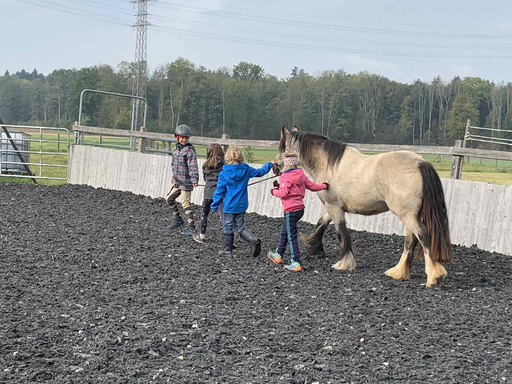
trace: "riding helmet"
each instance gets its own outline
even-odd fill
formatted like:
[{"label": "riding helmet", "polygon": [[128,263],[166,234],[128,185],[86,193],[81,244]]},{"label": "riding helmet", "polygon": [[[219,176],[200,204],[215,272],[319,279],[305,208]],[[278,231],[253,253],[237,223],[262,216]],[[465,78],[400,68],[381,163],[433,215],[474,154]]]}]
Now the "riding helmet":
[{"label": "riding helmet", "polygon": [[183,136],[188,137],[192,136],[192,131],[189,126],[185,125],[186,124],[182,124],[178,126],[175,131],[175,135]]}]

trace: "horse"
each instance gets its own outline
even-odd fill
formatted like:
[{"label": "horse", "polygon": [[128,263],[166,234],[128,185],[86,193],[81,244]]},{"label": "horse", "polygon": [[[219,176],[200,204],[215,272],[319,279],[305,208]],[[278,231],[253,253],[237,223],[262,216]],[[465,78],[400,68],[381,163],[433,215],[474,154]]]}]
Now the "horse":
[{"label": "horse", "polygon": [[416,257],[425,259],[426,287],[441,286],[447,273],[443,265],[453,260],[446,204],[442,185],[439,176],[432,165],[412,151],[395,151],[373,155],[366,155],[349,145],[331,140],[325,136],[308,132],[301,132],[296,125],[291,132],[284,125],[281,130],[281,138],[274,172],[279,175],[283,167],[284,155],[288,150],[298,153],[300,165],[318,183],[328,180],[330,185],[327,190],[319,192],[318,195],[325,208],[313,234],[301,237],[309,254],[319,254],[325,256],[322,239],[327,226],[333,221],[341,250],[341,258],[332,267],[337,270],[355,270],[356,263],[352,250],[352,242],[346,225],[345,212],[364,215],[376,215],[389,210],[403,222],[406,228],[403,252],[399,262],[384,273],[395,280],[409,280],[415,249],[419,241],[421,245]]}]

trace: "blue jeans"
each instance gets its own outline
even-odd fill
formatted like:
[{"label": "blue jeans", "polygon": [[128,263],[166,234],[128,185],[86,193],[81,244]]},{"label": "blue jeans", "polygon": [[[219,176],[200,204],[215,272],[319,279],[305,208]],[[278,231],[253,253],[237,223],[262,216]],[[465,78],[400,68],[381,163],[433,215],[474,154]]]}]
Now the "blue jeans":
[{"label": "blue jeans", "polygon": [[287,244],[290,244],[291,257],[291,261],[300,263],[300,252],[298,243],[297,238],[297,225],[299,221],[304,215],[304,209],[296,211],[290,212],[284,212],[285,222],[281,227],[281,230],[279,244],[277,249],[277,253],[282,256],[286,249]]},{"label": "blue jeans", "polygon": [[223,234],[232,234],[234,227],[238,233],[242,232],[246,228],[244,224],[245,212],[234,214],[223,213]]}]

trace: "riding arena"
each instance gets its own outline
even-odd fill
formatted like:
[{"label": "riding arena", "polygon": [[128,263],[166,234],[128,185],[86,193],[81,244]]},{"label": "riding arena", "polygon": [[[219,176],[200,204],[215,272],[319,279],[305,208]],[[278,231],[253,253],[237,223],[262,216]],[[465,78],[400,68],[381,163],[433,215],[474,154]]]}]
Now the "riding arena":
[{"label": "riding arena", "polygon": [[[382,234],[351,228],[350,216],[344,229],[338,220],[322,228],[322,252],[307,254],[308,243],[301,243],[303,272],[289,272],[269,261],[264,254],[277,244],[282,217],[249,212],[245,220],[262,242],[262,255],[251,258],[249,246],[236,235],[234,256],[218,256],[222,225],[216,213],[209,216],[207,240],[203,245],[166,228],[172,215],[158,187],[151,193],[135,193],[127,188],[110,188],[106,180],[116,180],[107,156],[128,156],[120,151],[103,149],[90,155],[105,171],[93,170],[88,177],[102,178],[97,184],[85,181],[84,170],[93,168],[93,161],[70,159],[70,183],[53,186],[0,182],[0,252],[2,265],[0,283],[0,382],[25,383],[410,383],[504,383],[512,381],[511,257],[474,246],[452,245],[450,262],[443,263],[447,274],[440,284],[428,284],[424,258],[412,261],[403,234]],[[340,232],[351,239],[350,251],[357,262],[357,268],[335,268],[347,244],[340,241]],[[410,274],[398,279],[385,272],[396,266],[403,255]],[[312,220],[299,222],[299,231],[306,239],[320,228]],[[252,205],[266,206],[269,192],[252,196]],[[310,204],[315,221],[324,217],[318,207]],[[136,171],[150,173],[150,165],[143,165]],[[129,185],[138,179],[133,174],[124,181]],[[142,156],[156,156],[134,153],[138,165]],[[270,189],[271,182],[261,183],[261,188]],[[149,175],[143,182],[146,187],[152,183]],[[80,145],[71,149],[77,157]],[[82,163],[81,171],[72,167]]]}]

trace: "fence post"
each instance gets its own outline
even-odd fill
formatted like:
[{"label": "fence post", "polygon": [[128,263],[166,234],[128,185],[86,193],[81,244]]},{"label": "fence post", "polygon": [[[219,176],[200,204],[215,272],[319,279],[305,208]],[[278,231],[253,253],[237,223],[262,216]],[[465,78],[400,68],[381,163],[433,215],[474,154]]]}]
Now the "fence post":
[{"label": "fence post", "polygon": [[[462,166],[464,157],[462,156],[453,155],[452,160],[451,175],[451,179],[461,179],[462,171]],[[462,147],[462,141],[460,140],[456,140],[455,143],[455,147],[459,148]]]},{"label": "fence post", "polygon": [[[229,139],[229,135],[227,134],[222,134],[222,137],[220,137],[224,140],[225,139]],[[225,154],[229,146],[227,145],[222,145],[224,152]]]},{"label": "fence post", "polygon": [[465,149],[467,142],[467,141],[470,137],[470,131],[469,133],[471,121],[468,118],[467,120],[466,127],[465,129],[464,140],[462,145]]},{"label": "fence post", "polygon": [[[139,153],[143,153],[145,152],[146,142],[146,138],[142,137],[139,137],[138,144],[138,151]],[[132,137],[133,139],[133,136]]]}]

